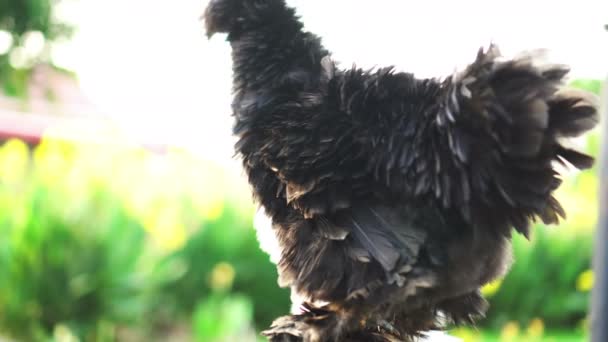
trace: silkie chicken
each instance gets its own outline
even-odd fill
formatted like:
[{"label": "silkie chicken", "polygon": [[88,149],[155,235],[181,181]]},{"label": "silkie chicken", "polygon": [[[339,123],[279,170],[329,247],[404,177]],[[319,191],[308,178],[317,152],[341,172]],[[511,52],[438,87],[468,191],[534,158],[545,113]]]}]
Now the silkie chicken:
[{"label": "silkie chicken", "polygon": [[480,50],[470,66],[444,79],[419,79],[391,68],[339,70],[318,36],[304,31],[298,16],[283,0],[211,0],[203,16],[208,36],[225,32],[232,48],[234,93],[232,108],[235,120],[233,131],[238,138],[235,148],[240,157],[257,201],[272,220],[272,230],[281,252],[277,265],[280,286],[290,287],[299,309],[277,320],[263,333],[272,341],[413,341],[423,332],[441,328],[447,324],[468,324],[484,314],[487,304],[480,294],[480,287],[505,274],[509,266],[512,230],[528,237],[532,221],[539,219],[550,225],[566,215],[553,194],[561,183],[558,164],[584,169],[591,167],[594,159],[563,145],[563,138],[577,137],[595,126],[598,120],[596,99],[585,92],[564,89],[568,67],[539,63],[532,53],[505,61],[495,46]]}]

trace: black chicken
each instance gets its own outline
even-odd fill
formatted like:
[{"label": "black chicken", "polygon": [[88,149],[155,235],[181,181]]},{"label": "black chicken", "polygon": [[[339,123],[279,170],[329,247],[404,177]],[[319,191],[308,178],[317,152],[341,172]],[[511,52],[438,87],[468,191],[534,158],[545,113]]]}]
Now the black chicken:
[{"label": "black chicken", "polygon": [[236,146],[256,197],[273,221],[273,231],[280,245],[279,282],[301,300],[300,312],[277,319],[265,334],[273,341],[407,341],[425,330],[440,328],[445,323],[467,323],[484,314],[487,305],[478,288],[505,273],[510,263],[510,241],[512,228],[528,237],[531,221],[539,218],[545,223],[556,223],[565,213],[552,194],[561,183],[554,162],[583,169],[591,167],[594,159],[560,144],[560,138],[579,136],[598,122],[596,106],[589,94],[561,89],[569,69],[560,65],[541,65],[530,55],[511,60],[502,60],[496,47],[480,50],[475,61],[463,71],[443,79],[416,79],[412,74],[394,72],[391,67],[368,71],[355,68],[339,71],[316,35],[306,32],[293,9],[282,0],[212,0],[204,14],[208,37],[223,31],[233,49],[235,134],[240,138]]}]

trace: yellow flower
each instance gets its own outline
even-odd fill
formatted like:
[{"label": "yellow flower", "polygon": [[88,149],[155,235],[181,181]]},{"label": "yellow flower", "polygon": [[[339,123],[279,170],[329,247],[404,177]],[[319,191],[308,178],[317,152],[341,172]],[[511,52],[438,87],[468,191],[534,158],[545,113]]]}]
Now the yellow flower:
[{"label": "yellow flower", "polygon": [[68,142],[59,140],[43,139],[43,141],[38,145],[34,151],[33,158],[37,175],[44,184],[58,186],[64,178],[66,173],[70,170],[74,162],[75,146]]},{"label": "yellow flower", "polygon": [[544,331],[544,323],[541,319],[537,318],[534,318],[530,323],[527,330],[528,336],[535,338],[538,338],[542,336]]},{"label": "yellow flower", "polygon": [[484,296],[487,297],[491,297],[496,294],[499,290],[501,286],[502,282],[502,279],[497,279],[492,282],[487,284],[483,287],[481,291]]},{"label": "yellow flower", "polygon": [[213,269],[210,276],[210,285],[213,289],[220,290],[229,289],[227,288],[231,287],[234,280],[235,275],[235,271],[232,265],[225,262],[221,262],[216,265]]},{"label": "yellow flower", "polygon": [[516,322],[508,322],[508,323],[504,325],[501,331],[501,341],[515,341],[519,334],[519,329],[520,331],[519,324]]},{"label": "yellow flower", "polygon": [[576,287],[578,291],[583,292],[588,292],[593,288],[594,280],[594,275],[592,270],[586,270],[579,275],[576,282]]},{"label": "yellow flower", "polygon": [[470,329],[470,328],[459,327],[449,332],[449,335],[455,337],[459,339],[463,342],[481,342],[483,338],[482,334],[479,331]]},{"label": "yellow flower", "polygon": [[27,172],[29,165],[29,149],[26,144],[19,140],[15,139],[10,139],[0,149],[0,179],[7,182],[12,183],[22,180]]},{"label": "yellow flower", "polygon": [[74,334],[70,328],[65,325],[61,324],[54,326],[53,336],[55,340],[59,342],[77,342],[79,341],[78,337]]},{"label": "yellow flower", "polygon": [[147,211],[143,215],[142,222],[145,228],[155,240],[159,243],[161,247],[168,251],[173,251],[180,248],[185,244],[187,237],[186,230],[183,224],[179,218],[179,208],[174,204],[168,203],[164,206],[159,206],[159,208],[147,208]]}]

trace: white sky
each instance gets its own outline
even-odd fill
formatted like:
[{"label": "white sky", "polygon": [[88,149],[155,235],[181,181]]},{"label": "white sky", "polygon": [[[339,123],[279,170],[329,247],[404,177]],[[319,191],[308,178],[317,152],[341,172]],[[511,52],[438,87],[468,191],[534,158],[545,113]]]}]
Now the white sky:
[{"label": "white sky", "polygon": [[[75,39],[55,50],[58,63],[76,71],[87,94],[106,113],[149,140],[192,147],[209,158],[222,160],[230,155],[230,67],[229,47],[220,36],[207,42],[199,18],[207,0],[68,0],[59,13],[75,22],[80,27]],[[367,67],[394,64],[398,69],[412,71],[422,76],[443,76],[472,60],[478,48],[494,41],[507,56],[527,49],[548,48],[552,60],[572,65],[574,76],[602,78],[608,73],[608,34],[602,27],[608,22],[608,0],[575,0],[498,1],[494,0],[422,1],[390,0],[359,1],[355,0],[290,0],[291,4],[296,5],[308,29],[320,34],[336,59],[348,67],[353,63]]]}]

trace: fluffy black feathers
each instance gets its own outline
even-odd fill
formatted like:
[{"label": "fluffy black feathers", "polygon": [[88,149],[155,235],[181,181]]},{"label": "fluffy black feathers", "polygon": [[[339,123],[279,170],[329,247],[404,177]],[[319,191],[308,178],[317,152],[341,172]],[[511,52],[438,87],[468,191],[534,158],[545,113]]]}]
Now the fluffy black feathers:
[{"label": "fluffy black feathers", "polygon": [[258,201],[270,217],[282,252],[278,265],[281,285],[291,287],[295,297],[301,298],[302,312],[278,319],[266,333],[272,341],[401,341],[439,325],[439,316],[456,323],[469,323],[485,312],[486,304],[477,289],[505,272],[510,262],[509,243],[512,228],[528,236],[530,221],[539,218],[546,223],[555,223],[566,214],[552,195],[561,182],[553,163],[570,164],[581,169],[590,167],[594,159],[561,145],[559,139],[581,135],[598,123],[596,106],[588,94],[562,89],[567,67],[538,64],[532,55],[502,61],[496,47],[480,50],[474,62],[462,72],[441,80],[416,78],[411,74],[395,72],[390,68],[368,71],[358,69],[338,70],[318,37],[304,31],[294,11],[281,0],[212,0],[204,15],[208,36],[224,31],[233,49],[234,75],[234,133],[240,138],[236,146]]}]

